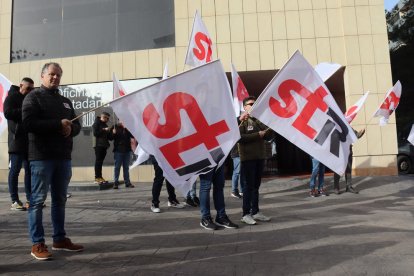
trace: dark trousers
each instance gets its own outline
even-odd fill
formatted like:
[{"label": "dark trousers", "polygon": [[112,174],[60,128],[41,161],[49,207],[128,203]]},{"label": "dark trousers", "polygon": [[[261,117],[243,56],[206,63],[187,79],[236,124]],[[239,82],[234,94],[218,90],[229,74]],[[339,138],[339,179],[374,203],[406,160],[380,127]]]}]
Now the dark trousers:
[{"label": "dark trousers", "polygon": [[261,184],[261,180],[263,169],[264,163],[264,159],[256,160],[241,161],[240,171],[240,175],[243,185],[242,184],[243,194],[243,216],[249,214],[254,215],[259,212],[259,188]]},{"label": "dark trousers", "polygon": [[[345,177],[346,187],[349,188],[352,184],[352,165],[353,157],[352,150],[349,155],[348,160],[347,166],[345,172]],[[334,189],[340,189],[339,185],[339,181],[341,176],[335,173],[334,176]]]},{"label": "dark trousers", "polygon": [[[158,204],[160,203],[159,198],[164,180],[163,172],[155,158],[152,155],[151,158],[154,167],[155,173],[155,175],[152,188],[152,203],[154,204]],[[170,202],[176,200],[175,188],[166,180],[166,184],[168,195],[168,199]]]},{"label": "dark trousers", "polygon": [[105,147],[95,147],[95,158],[96,156],[95,163],[95,178],[101,178],[102,176],[102,170],[103,162],[106,156],[107,152],[107,148]]}]

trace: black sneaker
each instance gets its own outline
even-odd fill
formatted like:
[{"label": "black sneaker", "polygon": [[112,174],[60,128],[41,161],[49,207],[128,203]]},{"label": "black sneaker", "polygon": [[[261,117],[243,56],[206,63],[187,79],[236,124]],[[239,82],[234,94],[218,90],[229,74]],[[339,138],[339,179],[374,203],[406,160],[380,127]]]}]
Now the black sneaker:
[{"label": "black sneaker", "polygon": [[355,193],[353,194],[357,194],[360,193],[351,186],[347,186],[346,188],[346,192]]},{"label": "black sneaker", "polygon": [[200,206],[200,202],[199,198],[195,196],[195,197],[192,198],[193,202],[198,206]]},{"label": "black sneaker", "polygon": [[115,182],[113,188],[114,189],[118,189],[119,183],[117,182]]},{"label": "black sneaker", "polygon": [[238,227],[238,225],[230,221],[230,220],[227,215],[224,216],[219,218],[218,216],[215,221],[217,225],[227,228],[232,229],[237,229]]},{"label": "black sneaker", "polygon": [[237,190],[236,192],[232,192],[231,195],[232,197],[236,198],[241,199],[242,197]]},{"label": "black sneaker", "polygon": [[185,201],[186,204],[193,207],[197,207],[197,203],[196,205],[195,203],[191,197],[187,197]]},{"label": "black sneaker", "polygon": [[218,227],[213,221],[211,217],[207,217],[209,218],[205,218],[201,219],[200,226],[208,230],[217,230],[218,228]]}]

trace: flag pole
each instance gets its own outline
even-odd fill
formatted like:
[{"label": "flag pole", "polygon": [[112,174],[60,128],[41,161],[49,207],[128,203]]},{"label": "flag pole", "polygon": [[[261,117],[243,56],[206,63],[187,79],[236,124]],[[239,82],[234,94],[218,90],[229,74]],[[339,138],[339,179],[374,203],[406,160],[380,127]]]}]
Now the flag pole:
[{"label": "flag pole", "polygon": [[109,104],[109,102],[108,102],[106,103],[105,103],[99,106],[85,112],[81,112],[83,113],[81,114],[76,117],[72,119],[71,118],[71,122],[72,122],[86,115],[87,114],[105,106]]}]

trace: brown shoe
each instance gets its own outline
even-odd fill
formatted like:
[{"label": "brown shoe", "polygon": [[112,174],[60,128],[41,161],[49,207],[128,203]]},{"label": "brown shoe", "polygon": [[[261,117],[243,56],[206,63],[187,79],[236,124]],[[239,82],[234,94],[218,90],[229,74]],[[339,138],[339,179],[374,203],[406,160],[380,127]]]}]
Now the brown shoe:
[{"label": "brown shoe", "polygon": [[47,260],[51,258],[52,255],[49,251],[48,253],[47,246],[43,243],[39,243],[32,245],[31,254],[31,255],[38,260]]},{"label": "brown shoe", "polygon": [[53,242],[52,250],[61,250],[74,252],[78,252],[83,251],[84,247],[82,245],[74,244],[73,244],[69,238],[65,238],[65,239],[59,242]]}]

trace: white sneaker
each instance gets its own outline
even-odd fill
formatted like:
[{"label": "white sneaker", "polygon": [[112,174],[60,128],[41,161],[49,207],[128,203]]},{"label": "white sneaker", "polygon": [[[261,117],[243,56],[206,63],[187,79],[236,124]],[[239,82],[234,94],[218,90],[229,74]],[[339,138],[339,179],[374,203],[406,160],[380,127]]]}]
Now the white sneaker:
[{"label": "white sneaker", "polygon": [[168,207],[171,207],[180,209],[185,208],[185,205],[181,203],[176,200],[177,201],[168,201]]},{"label": "white sneaker", "polygon": [[156,207],[153,203],[151,206],[151,211],[155,213],[160,213],[161,211],[158,205],[158,203]]},{"label": "white sneaker", "polygon": [[252,218],[258,221],[260,221],[267,222],[271,220],[271,218],[266,216],[259,212],[257,213],[251,217],[254,217]]},{"label": "white sneaker", "polygon": [[26,209],[21,202],[16,201],[12,203],[11,206],[11,210],[23,211],[27,210]]},{"label": "white sneaker", "polygon": [[243,216],[241,220],[243,222],[250,225],[255,225],[256,223],[256,222],[250,214]]}]

